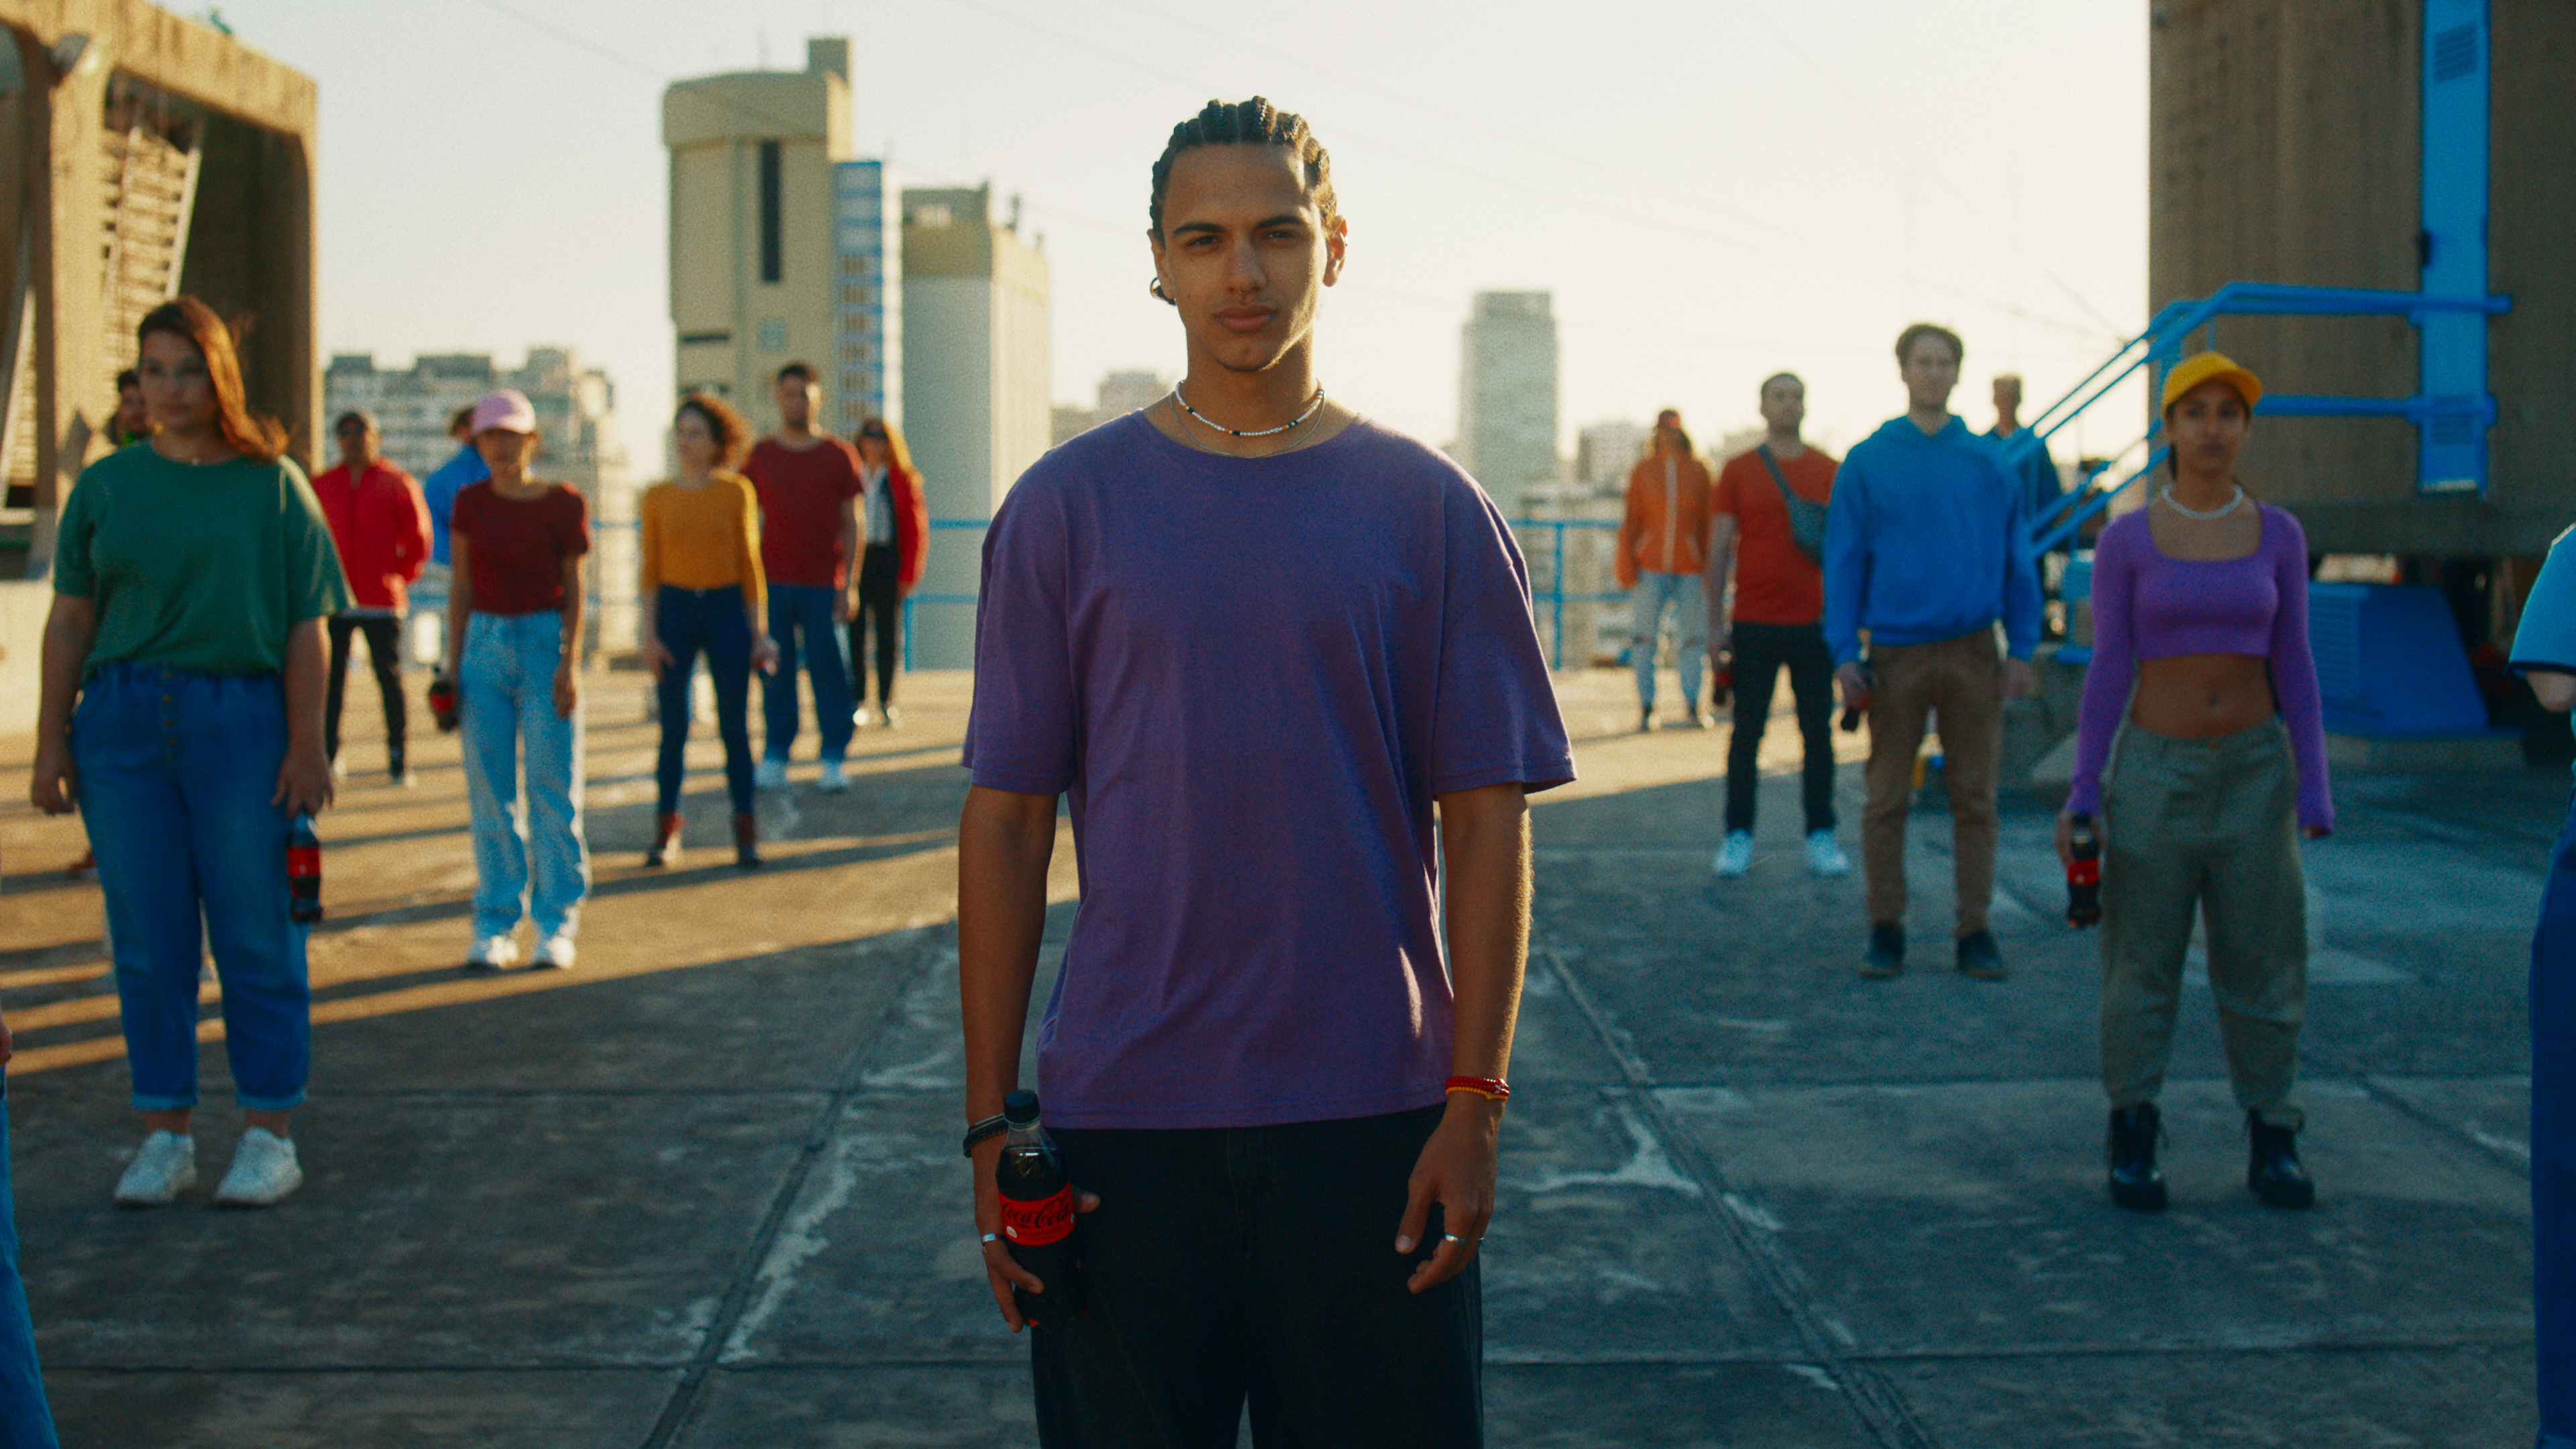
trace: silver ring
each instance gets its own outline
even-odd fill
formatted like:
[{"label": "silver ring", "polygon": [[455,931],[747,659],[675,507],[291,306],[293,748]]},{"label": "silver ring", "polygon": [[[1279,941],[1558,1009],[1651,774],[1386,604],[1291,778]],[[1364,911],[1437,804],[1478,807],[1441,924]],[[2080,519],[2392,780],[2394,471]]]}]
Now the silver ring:
[{"label": "silver ring", "polygon": [[981,1235],[981,1242],[985,1244],[992,1244],[1000,1241],[999,1235],[995,1233],[987,1232]]},{"label": "silver ring", "polygon": [[1450,1243],[1465,1243],[1470,1241],[1458,1235],[1445,1233],[1443,1235],[1443,1241]]}]

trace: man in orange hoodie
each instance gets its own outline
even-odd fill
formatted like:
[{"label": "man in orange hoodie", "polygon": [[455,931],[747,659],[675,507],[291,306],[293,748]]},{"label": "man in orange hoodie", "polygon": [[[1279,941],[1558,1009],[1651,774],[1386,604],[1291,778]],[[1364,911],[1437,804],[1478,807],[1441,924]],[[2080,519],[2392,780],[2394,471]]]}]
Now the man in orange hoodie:
[{"label": "man in orange hoodie", "polygon": [[1641,707],[1640,733],[1655,729],[1656,669],[1664,613],[1673,611],[1679,677],[1689,728],[1708,728],[1700,703],[1706,632],[1706,603],[1702,576],[1710,534],[1711,475],[1696,455],[1675,409],[1659,413],[1652,450],[1631,471],[1614,564],[1617,582],[1632,595],[1631,661],[1635,671]]}]

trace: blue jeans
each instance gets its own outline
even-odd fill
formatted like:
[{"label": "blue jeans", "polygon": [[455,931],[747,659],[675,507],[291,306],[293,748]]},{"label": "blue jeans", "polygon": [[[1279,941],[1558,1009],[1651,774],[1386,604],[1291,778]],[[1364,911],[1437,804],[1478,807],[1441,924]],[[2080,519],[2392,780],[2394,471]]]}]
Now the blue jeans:
[{"label": "blue jeans", "polygon": [[9,1173],[5,1075],[0,1075],[0,1449],[58,1449],[58,1440],[45,1397],[33,1340],[31,1317],[18,1265],[19,1251]]},{"label": "blue jeans", "polygon": [[797,677],[801,661],[811,673],[822,759],[842,760],[854,732],[852,688],[833,602],[840,591],[831,587],[770,583],[767,594],[768,630],[778,651],[777,671],[764,680],[765,755],[772,760],[786,760],[799,728]]},{"label": "blue jeans", "polygon": [[[684,752],[692,715],[690,685],[697,653],[705,652],[716,698],[718,731],[725,751],[728,790],[735,814],[749,814],[754,808],[754,768],[747,728],[751,636],[740,589],[730,586],[701,592],[664,585],[656,593],[655,634],[673,657],[657,683],[660,747],[657,763],[657,810],[665,817],[678,811],[684,774]],[[794,729],[793,675],[787,684],[790,734]],[[773,681],[768,698],[774,706],[781,691]]]},{"label": "blue jeans", "polygon": [[2576,1449],[2576,808],[2556,842],[2532,953],[2530,980],[2531,1089],[2530,1136],[2535,1278],[2534,1291],[2539,1422],[2541,1449]]},{"label": "blue jeans", "polygon": [[1656,697],[1655,669],[1662,616],[1669,609],[1674,610],[1679,679],[1686,707],[1696,712],[1699,706],[1707,627],[1704,583],[1699,574],[1670,574],[1643,571],[1632,594],[1631,658],[1642,708],[1652,710]]},{"label": "blue jeans", "polygon": [[[591,879],[581,817],[581,712],[566,720],[555,711],[552,683],[564,649],[562,618],[556,611],[501,616],[477,611],[470,615],[460,663],[460,714],[478,882],[473,905],[475,939],[509,934],[526,913],[541,938],[573,931]],[[521,741],[525,749],[526,810],[519,807]]]},{"label": "blue jeans", "polygon": [[287,1111],[304,1101],[311,1040],[305,928],[290,921],[285,854],[291,821],[272,801],[288,738],[279,675],[224,676],[158,666],[112,663],[83,686],[71,733],[79,805],[99,868],[136,1107],[144,1111],[190,1108],[197,1102],[198,972],[210,945],[221,981],[226,1047],[239,1103],[250,1110]]}]

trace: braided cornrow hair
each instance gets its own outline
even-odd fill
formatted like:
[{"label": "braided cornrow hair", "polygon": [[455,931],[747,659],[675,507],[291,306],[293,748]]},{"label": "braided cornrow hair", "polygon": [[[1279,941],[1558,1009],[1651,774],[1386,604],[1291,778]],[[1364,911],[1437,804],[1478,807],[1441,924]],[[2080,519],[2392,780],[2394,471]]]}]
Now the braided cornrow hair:
[{"label": "braided cornrow hair", "polygon": [[1328,155],[1301,116],[1277,109],[1259,95],[1237,104],[1211,100],[1196,116],[1174,127],[1165,150],[1153,166],[1149,214],[1154,236],[1162,235],[1163,205],[1173,164],[1180,152],[1200,146],[1228,144],[1276,145],[1290,149],[1304,164],[1305,183],[1328,227],[1337,214]]}]

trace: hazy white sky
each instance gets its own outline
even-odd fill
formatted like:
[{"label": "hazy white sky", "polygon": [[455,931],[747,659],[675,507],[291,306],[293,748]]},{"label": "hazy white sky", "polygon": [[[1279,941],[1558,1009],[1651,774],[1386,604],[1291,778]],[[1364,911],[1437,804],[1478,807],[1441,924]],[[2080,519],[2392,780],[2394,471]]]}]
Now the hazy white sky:
[{"label": "hazy white sky", "polygon": [[[1435,444],[1455,435],[1460,326],[1473,290],[1550,288],[1561,325],[1564,429],[1676,405],[1703,440],[1752,422],[1759,379],[1784,368],[1808,378],[1811,435],[1839,451],[1903,405],[1889,346],[1907,320],[1941,320],[1964,333],[1969,351],[1957,408],[1983,428],[1991,373],[2023,371],[2036,403],[2057,396],[2145,320],[2145,7],[2111,0],[1709,0],[1581,5],[1320,0],[1265,6],[1127,0],[223,0],[220,13],[240,38],[315,76],[320,88],[321,346],[402,361],[418,351],[490,350],[514,362],[527,345],[569,343],[612,372],[638,472],[656,472],[672,379],[660,94],[671,79],[762,65],[801,69],[808,34],[852,37],[857,152],[888,155],[911,184],[993,183],[998,198],[1018,193],[1053,265],[1055,399],[1086,402],[1111,368],[1178,369],[1181,337],[1169,309],[1145,296],[1148,170],[1170,128],[1208,99],[1261,94],[1307,115],[1333,156],[1352,257],[1319,322],[1318,371],[1335,396]],[[2105,452],[2134,438],[2143,412],[2130,405],[2091,420],[2082,441]]]}]

